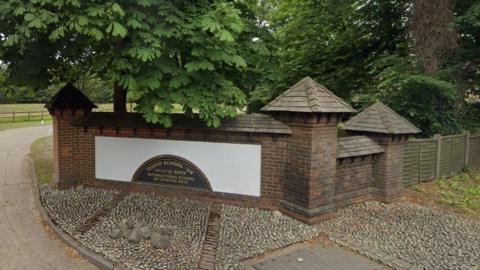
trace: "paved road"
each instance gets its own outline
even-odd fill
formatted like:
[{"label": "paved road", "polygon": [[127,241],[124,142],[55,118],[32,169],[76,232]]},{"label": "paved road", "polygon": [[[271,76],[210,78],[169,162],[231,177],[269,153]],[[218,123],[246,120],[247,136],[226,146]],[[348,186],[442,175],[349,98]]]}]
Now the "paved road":
[{"label": "paved road", "polygon": [[40,215],[35,205],[34,192],[31,182],[31,169],[29,157],[31,143],[38,137],[48,136],[49,126],[6,130],[0,132],[0,270],[46,270],[65,269],[95,270],[94,266],[74,256],[70,256],[64,245],[50,233],[46,229],[42,224]]},{"label": "paved road", "polygon": [[334,245],[328,246],[319,243],[317,244],[298,244],[276,252],[258,260],[253,260],[249,265],[256,270],[354,270],[380,270],[387,269],[386,267],[361,256],[340,248]]}]

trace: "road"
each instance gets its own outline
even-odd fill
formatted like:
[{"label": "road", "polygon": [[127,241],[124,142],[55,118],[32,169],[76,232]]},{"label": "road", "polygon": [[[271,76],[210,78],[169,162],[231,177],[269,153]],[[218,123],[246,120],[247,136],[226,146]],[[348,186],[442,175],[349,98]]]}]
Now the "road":
[{"label": "road", "polygon": [[71,270],[93,270],[97,268],[75,255],[74,251],[68,248],[47,229],[36,206],[32,178],[32,170],[29,156],[31,143],[36,139],[48,135],[50,126],[34,127],[0,131],[0,269],[5,270]]}]

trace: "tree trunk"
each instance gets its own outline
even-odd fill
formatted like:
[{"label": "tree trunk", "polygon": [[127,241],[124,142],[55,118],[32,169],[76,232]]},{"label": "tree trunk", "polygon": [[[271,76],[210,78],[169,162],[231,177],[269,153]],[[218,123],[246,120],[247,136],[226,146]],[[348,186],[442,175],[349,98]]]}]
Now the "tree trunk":
[{"label": "tree trunk", "polygon": [[117,113],[126,113],[127,111],[127,91],[122,86],[115,82],[114,84],[113,95],[113,104],[114,112]]}]

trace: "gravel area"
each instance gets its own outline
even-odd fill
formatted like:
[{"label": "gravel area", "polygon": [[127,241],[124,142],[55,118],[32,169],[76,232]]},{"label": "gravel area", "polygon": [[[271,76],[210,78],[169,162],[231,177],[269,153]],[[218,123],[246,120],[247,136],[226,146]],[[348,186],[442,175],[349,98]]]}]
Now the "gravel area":
[{"label": "gravel area", "polygon": [[317,237],[320,233],[315,228],[283,215],[278,212],[233,206],[229,205],[223,205],[221,220],[222,226],[220,237],[219,249],[217,253],[217,262],[219,269],[243,269],[239,263],[240,260],[256,256],[272,250],[284,247],[299,242]]},{"label": "gravel area", "polygon": [[[145,194],[132,193],[125,198],[101,223],[77,238],[83,245],[95,252],[99,253],[116,262],[125,262],[131,269],[196,269],[197,267],[206,227],[210,204],[192,200],[161,197]],[[136,225],[148,225],[161,227],[173,232],[172,245],[167,249],[155,249],[149,241],[142,240],[139,244],[129,243],[126,238],[116,239],[110,238],[110,231],[125,219],[129,219]]]},{"label": "gravel area", "polygon": [[[140,193],[130,193],[125,199],[90,230],[81,235],[73,235],[81,244],[93,251],[100,254],[113,261],[125,263],[128,269],[197,269],[205,236],[211,203],[180,198],[164,197]],[[217,255],[217,269],[241,269],[240,260],[244,259],[315,237],[319,234],[318,230],[279,213],[270,211],[226,205],[222,205],[221,225]],[[63,229],[71,235],[75,226],[83,222],[98,209],[113,198],[114,193],[110,191],[89,188],[60,191],[49,187],[41,193],[47,210],[52,218]],[[152,241],[144,240],[137,244],[130,242],[124,236],[114,240],[111,236],[113,231],[127,219],[133,222],[137,228],[144,226],[151,226],[155,228],[161,228],[172,233],[171,244],[167,249],[157,249],[152,246]]]},{"label": "gravel area", "polygon": [[400,260],[406,268],[415,267],[421,269],[480,269],[480,223],[438,210],[432,209],[417,205],[404,203],[386,204],[375,202],[367,202],[340,210],[337,214],[337,218],[331,221],[322,223],[316,226],[322,231],[327,233],[361,251],[375,254],[385,261]]},{"label": "gravel area", "polygon": [[61,229],[70,234],[74,232],[76,226],[84,223],[95,211],[99,209],[111,200],[118,192],[114,191],[92,188],[85,188],[81,187],[63,190],[59,190],[48,185],[44,185],[41,190],[41,197],[45,208],[49,215]]}]

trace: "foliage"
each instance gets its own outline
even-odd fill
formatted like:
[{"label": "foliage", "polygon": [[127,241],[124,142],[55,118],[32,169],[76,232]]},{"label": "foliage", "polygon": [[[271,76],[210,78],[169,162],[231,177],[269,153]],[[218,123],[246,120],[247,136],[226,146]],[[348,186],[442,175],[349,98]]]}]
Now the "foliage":
[{"label": "foliage", "polygon": [[433,182],[433,184],[424,184],[416,187],[417,191],[423,193],[423,196],[427,195],[433,197],[436,202],[450,207],[458,212],[470,214],[476,217],[480,217],[480,176],[479,172],[471,172],[469,173],[462,173],[453,177],[440,179]]},{"label": "foliage", "polygon": [[[364,1],[350,0],[344,1],[322,0],[286,1],[279,0],[274,8],[269,7],[270,15],[266,17],[270,21],[276,44],[274,52],[278,57],[282,80],[273,86],[273,92],[277,93],[306,75],[312,76],[340,96],[349,100],[356,109],[360,110],[379,99],[389,105],[424,131],[422,135],[427,136],[437,133],[449,134],[458,132],[463,129],[476,130],[480,125],[477,120],[480,115],[479,103],[465,101],[478,96],[480,77],[479,67],[480,59],[480,2],[468,0],[445,1],[436,6],[425,0],[412,0]],[[268,100],[268,90],[260,93],[263,100]]]},{"label": "foliage", "polygon": [[277,45],[276,54],[280,60],[280,68],[283,79],[280,85],[280,90],[307,75],[313,77],[343,98],[349,98],[353,92],[363,90],[370,81],[370,68],[376,60],[386,55],[397,52],[403,55],[407,54],[405,36],[406,27],[405,22],[409,1],[389,0],[381,0],[368,1],[350,0],[344,1],[322,0],[288,1],[279,1],[277,12],[275,11],[272,19]]},{"label": "foliage", "polygon": [[395,84],[396,86],[395,91],[387,91],[383,92],[384,95],[383,100],[397,112],[405,117],[417,126],[423,128],[422,133],[428,136],[439,133],[447,135],[459,133],[461,131],[459,126],[453,113],[455,104],[455,89],[453,85],[445,81],[423,75],[415,75],[403,74]]},{"label": "foliage", "polygon": [[219,126],[221,118],[234,116],[246,103],[246,95],[241,89],[244,84],[255,83],[255,76],[246,76],[247,72],[258,73],[261,67],[249,64],[260,63],[259,58],[269,53],[258,35],[256,25],[243,16],[247,9],[241,2],[225,1],[202,1],[152,0],[130,1],[122,0],[112,1],[44,0],[26,1],[11,0],[0,3],[0,26],[1,40],[0,57],[8,66],[8,77],[11,82],[37,87],[44,87],[55,78],[61,81],[75,80],[80,73],[96,74],[102,81],[111,82],[122,87],[137,104],[137,111],[143,113],[146,121],[171,126],[172,122],[170,115],[174,108],[173,104],[181,104],[185,113],[190,113],[195,110],[199,112],[199,117],[212,126]]}]

